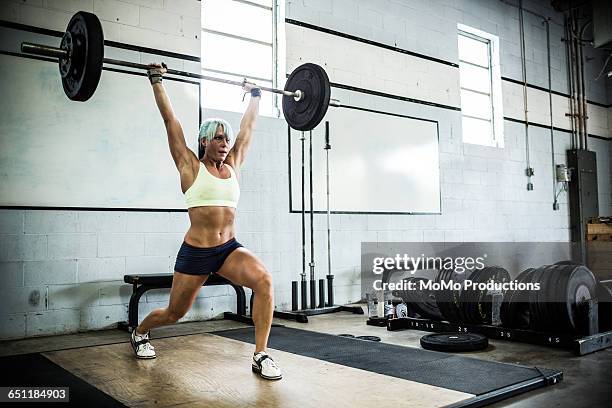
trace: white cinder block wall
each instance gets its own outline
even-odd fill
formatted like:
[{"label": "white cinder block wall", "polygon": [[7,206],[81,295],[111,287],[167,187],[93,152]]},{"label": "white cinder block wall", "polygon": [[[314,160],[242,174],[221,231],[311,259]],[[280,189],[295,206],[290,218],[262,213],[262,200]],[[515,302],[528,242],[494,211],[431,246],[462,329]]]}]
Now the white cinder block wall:
[{"label": "white cinder block wall", "polygon": [[[0,209],[0,338],[15,338],[104,328],[126,319],[130,287],[122,283],[123,274],[172,272],[174,259],[188,225],[186,212],[76,211]],[[332,215],[333,262],[338,304],[360,299],[360,241],[530,241],[568,240],[567,196],[561,193],[561,211],[552,212],[552,170],[549,129],[530,126],[530,142],[535,191],[526,192],[524,124],[505,120],[505,148],[499,149],[462,144],[460,114],[456,111],[334,88],[333,96],[353,105],[437,120],[440,130],[442,214],[413,216],[363,215]],[[287,0],[285,17],[456,63],[456,26],[458,22],[498,35],[501,40],[502,76],[521,80],[517,10],[499,1],[299,0]],[[288,190],[286,124],[280,119],[260,118],[251,153],[243,171],[241,203],[237,215],[238,239],[262,258],[274,276],[277,308],[290,307],[290,281],[298,278],[301,267],[300,215],[288,213]],[[307,59],[324,64],[333,82],[455,106],[459,105],[457,69],[356,42],[287,23],[288,70]],[[107,40],[198,56],[200,52],[200,2],[196,0],[42,0],[5,2],[0,9],[0,19],[61,31],[76,10],[93,11],[101,18]],[[526,15],[527,66],[528,82],[541,87],[547,86],[545,45],[542,26],[534,16]],[[552,89],[566,94],[565,51],[560,41],[562,17],[549,8],[548,2],[525,2],[525,7],[551,17]],[[600,214],[612,215],[612,142],[590,137],[589,144],[598,154]],[[234,297],[226,287],[213,287],[201,291],[193,309],[184,320],[210,318],[234,307]],[[326,272],[325,216],[315,215],[316,259],[319,278]],[[612,101],[611,87],[603,82],[588,81],[588,99],[609,106]],[[167,290],[151,291],[141,302],[141,317],[151,309],[167,305]],[[590,133],[610,138],[612,109],[608,107],[593,126]],[[569,133],[555,130],[555,162],[563,163],[569,143]],[[520,119],[514,105],[523,101],[519,86],[519,99],[509,96],[503,114]],[[241,116],[234,113],[205,111],[203,116],[223,116],[236,126]],[[557,127],[564,128],[561,101],[553,114]],[[197,71],[198,64],[178,59],[171,64]],[[530,106],[545,125],[548,111],[540,106]],[[156,56],[130,52],[124,55],[147,62]],[[601,55],[591,52],[594,58],[586,73],[596,72]],[[107,48],[108,53],[120,55],[124,51]],[[509,84],[509,95],[516,94],[515,84]]]}]

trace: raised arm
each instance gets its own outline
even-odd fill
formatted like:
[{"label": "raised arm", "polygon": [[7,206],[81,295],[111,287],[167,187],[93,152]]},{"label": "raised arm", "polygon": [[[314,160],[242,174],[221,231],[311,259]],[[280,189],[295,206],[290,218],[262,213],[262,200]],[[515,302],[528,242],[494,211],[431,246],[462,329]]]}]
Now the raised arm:
[{"label": "raised arm", "polygon": [[251,143],[252,135],[259,112],[259,104],[261,97],[261,91],[253,85],[249,83],[245,83],[243,89],[251,94],[249,103],[240,123],[240,128],[234,145],[227,156],[226,161],[229,164],[236,170],[238,170],[244,160]]},{"label": "raised arm", "polygon": [[187,147],[182,128],[180,123],[176,117],[167,94],[162,84],[161,77],[167,70],[160,65],[151,64],[151,68],[148,72],[157,106],[164,122],[166,128],[169,146],[172,157],[178,170],[181,171],[191,168],[193,159],[198,159],[193,152]]}]

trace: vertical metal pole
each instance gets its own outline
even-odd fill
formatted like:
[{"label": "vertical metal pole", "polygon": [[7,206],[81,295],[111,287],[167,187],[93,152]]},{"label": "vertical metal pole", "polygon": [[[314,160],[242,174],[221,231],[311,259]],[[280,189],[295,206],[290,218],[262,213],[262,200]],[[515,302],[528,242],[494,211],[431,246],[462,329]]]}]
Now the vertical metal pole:
[{"label": "vertical metal pole", "polygon": [[310,247],[311,257],[309,265],[310,267],[310,304],[313,309],[317,307],[316,300],[316,289],[315,272],[314,249],[314,227],[313,188],[313,170],[312,139],[312,129],[309,133],[309,175],[310,221]]},{"label": "vertical metal pole", "polygon": [[301,309],[307,309],[307,299],[306,276],[306,244],[305,213],[305,138],[304,133],[302,130],[300,141],[301,139],[301,177],[302,189],[301,193],[302,203],[301,211],[302,219],[302,262],[301,285]]},{"label": "vertical metal pole", "polygon": [[552,96],[551,74],[550,47],[550,30],[548,18],[542,21],[546,26],[547,59],[548,81],[549,110],[550,120],[550,130],[552,171],[553,177],[553,209],[554,211],[558,210],[557,203],[556,175],[554,138],[553,119]]},{"label": "vertical metal pole", "polygon": [[523,16],[522,0],[519,0],[519,23],[521,47],[521,61],[523,85],[524,112],[525,128],[526,154],[526,172],[528,180],[527,186],[527,190],[532,190],[533,186],[531,182],[531,174],[529,142],[528,106],[527,89],[526,64],[525,49],[525,38]]},{"label": "vertical metal pole", "polygon": [[292,302],[292,311],[294,311],[298,310],[298,282],[296,281],[292,281],[292,298],[291,296]]},{"label": "vertical metal pole", "polygon": [[325,305],[325,281],[324,279],[320,279],[318,280],[319,286],[319,302],[318,306],[319,308],[323,308]]},{"label": "vertical metal pole", "polygon": [[570,97],[569,102],[569,108],[570,110],[569,114],[571,125],[572,134],[571,145],[572,150],[578,148],[577,126],[576,117],[577,113],[574,101],[575,89],[574,81],[573,50],[573,43],[570,26],[571,24],[571,17],[568,13],[564,18],[565,23],[566,45],[567,69],[568,75],[568,84]]},{"label": "vertical metal pole", "polygon": [[584,33],[586,29],[593,21],[591,20],[585,23],[582,27],[579,32],[578,40],[579,54],[579,59],[581,91],[581,96],[580,94],[582,109],[582,121],[584,137],[584,149],[588,151],[588,135],[587,122],[588,116],[587,112],[586,89],[584,79],[584,70],[583,47],[583,39]]},{"label": "vertical metal pole", "polygon": [[328,291],[328,297],[327,306],[334,306],[333,293],[333,278],[331,266],[331,241],[330,218],[330,182],[329,159],[329,151],[331,148],[329,130],[329,121],[325,121],[325,145],[324,149],[326,150],[326,190],[327,200],[326,204],[327,214],[327,245],[328,267],[327,281]]},{"label": "vertical metal pole", "polygon": [[[273,22],[272,27],[272,56],[273,76],[272,87],[279,87],[278,80],[279,69],[278,68],[278,50],[279,46],[278,41],[278,23],[279,15],[278,11],[279,5],[277,0],[273,0],[272,5]],[[276,111],[278,111],[274,113],[278,114],[279,106],[279,99],[280,99],[277,95],[273,95],[273,105]]]}]

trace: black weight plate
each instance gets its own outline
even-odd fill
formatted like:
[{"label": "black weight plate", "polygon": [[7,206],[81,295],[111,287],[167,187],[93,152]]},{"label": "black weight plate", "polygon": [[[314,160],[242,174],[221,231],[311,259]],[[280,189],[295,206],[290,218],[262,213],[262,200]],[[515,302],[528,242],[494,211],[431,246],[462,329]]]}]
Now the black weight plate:
[{"label": "black weight plate", "polygon": [[[456,290],[451,290],[449,295],[450,301],[450,305],[456,316],[456,322],[464,322],[462,311],[461,297],[462,289]],[[459,283],[462,288],[464,283],[466,279],[466,275],[467,271],[462,273],[458,273],[453,270],[451,273],[451,278],[454,282]]]},{"label": "black weight plate", "polygon": [[[529,291],[525,290],[509,290],[504,293],[504,297],[500,312],[500,317],[504,327],[517,328],[523,328],[528,327],[530,318],[529,313]],[[519,274],[515,279],[516,283],[527,283],[531,281],[531,276],[535,270],[534,268],[528,268]]]},{"label": "black weight plate", "polygon": [[302,91],[304,95],[301,100],[297,101],[291,96],[283,96],[282,105],[285,118],[290,127],[299,131],[306,131],[314,129],[321,121],[324,117],[329,106],[331,91],[329,79],[324,69],[318,65],[310,63],[306,63],[296,68],[290,75],[287,81],[284,90],[293,92],[297,90]]},{"label": "black weight plate", "polygon": [[[577,264],[571,264],[568,263],[556,266],[559,270],[559,277],[556,290],[554,293],[555,298],[553,305],[555,308],[557,326],[560,332],[571,332],[575,331],[571,319],[570,315],[568,312],[568,303],[570,300],[567,294],[568,286],[573,278],[572,277],[575,269],[581,265]],[[595,297],[594,291],[589,291],[589,296]],[[587,322],[583,318],[582,322]]]},{"label": "black weight plate", "polygon": [[[450,300],[450,291],[445,289],[441,289],[436,291],[434,295],[436,300],[436,303],[443,319],[449,322],[457,322],[459,321],[453,308],[453,306]],[[452,269],[443,269],[438,272],[434,281],[435,282],[440,284],[449,280],[452,275],[453,271]]]},{"label": "black weight plate", "polygon": [[[473,319],[472,313],[472,308],[471,304],[474,290],[471,288],[465,288],[461,293],[460,303],[461,307],[461,311],[462,321],[466,323],[472,323]],[[469,280],[473,282],[478,282],[481,269],[477,269],[472,272],[469,277]]]},{"label": "black weight plate", "polygon": [[531,282],[535,284],[536,283],[540,283],[540,290],[538,291],[534,290],[529,292],[529,304],[530,324],[530,328],[534,330],[540,330],[540,326],[542,325],[542,312],[539,310],[541,305],[538,301],[538,297],[541,290],[543,289],[541,279],[544,272],[545,265],[534,270],[531,276]]},{"label": "black weight plate", "polygon": [[[104,40],[102,27],[99,20],[94,14],[85,12],[78,12],[71,19],[65,31],[69,32],[72,54],[69,62],[60,60],[60,71],[64,91],[68,98],[74,101],[87,101],[95,92],[101,76],[104,54]],[[67,41],[67,35],[62,44]]]},{"label": "black weight plate", "polygon": [[[446,304],[447,312],[451,318],[453,322],[459,323],[463,321],[459,307],[460,303],[456,299],[460,296],[461,290],[457,290],[450,288],[452,289],[444,289],[444,296],[446,300]],[[452,281],[454,282],[459,280],[458,275],[453,269],[448,269],[445,273],[444,277],[445,281]]]},{"label": "black weight plate", "polygon": [[559,261],[554,264],[555,265],[580,265],[581,263],[575,261],[569,260],[562,260],[564,261]]},{"label": "black weight plate", "polygon": [[[476,306],[477,315],[476,317],[481,324],[492,324],[492,317],[493,295],[487,290],[482,290],[477,292],[476,301],[477,301]],[[501,267],[492,267],[489,273],[485,274],[483,277],[483,282],[485,283],[492,280],[495,283],[505,283],[510,281],[511,279],[509,272],[505,269]]]},{"label": "black weight plate", "polygon": [[381,338],[377,336],[362,335],[360,336],[356,336],[357,340],[358,339],[369,341],[380,342],[381,340]]},{"label": "black weight plate", "polygon": [[540,290],[535,293],[535,304],[537,311],[534,322],[535,326],[533,328],[539,331],[548,331],[554,328],[558,328],[560,324],[551,320],[557,318],[550,309],[551,309],[551,305],[548,300],[554,298],[554,293],[548,293],[552,288],[556,288],[558,285],[552,282],[553,279],[558,279],[560,275],[556,273],[553,266],[549,265],[545,265],[538,269],[538,277],[540,285]]},{"label": "black weight plate", "polygon": [[546,303],[541,306],[544,308],[553,308],[552,316],[547,319],[548,324],[542,327],[547,330],[557,332],[562,332],[575,331],[567,311],[569,299],[567,294],[568,286],[572,278],[573,272],[579,265],[566,263],[549,267],[554,268],[557,278],[547,283],[550,287],[545,291],[546,295],[544,299]]},{"label": "black weight plate", "polygon": [[[433,291],[429,290],[419,290],[421,289],[415,291],[413,299],[414,303],[412,304],[416,312],[422,317],[426,319],[438,320],[442,320],[442,316],[438,307],[435,296]],[[414,281],[416,285],[420,285],[420,282],[428,282],[430,279],[420,278],[413,278],[412,281]],[[417,286],[418,289],[420,286]]]},{"label": "black weight plate", "polygon": [[[478,324],[477,311],[477,290],[471,287],[463,290],[461,294],[461,306],[462,320],[467,323]],[[469,277],[469,280],[475,283],[483,282],[482,276],[488,273],[490,267],[485,267],[485,268],[474,270]]]},{"label": "black weight plate", "polygon": [[587,267],[581,266],[575,266],[568,278],[567,285],[565,285],[563,294],[566,295],[565,310],[569,319],[569,329],[574,330],[578,330],[586,326],[585,316],[582,316],[579,306],[581,302],[596,298],[596,286],[597,282],[592,272]]},{"label": "black weight plate", "polygon": [[474,333],[450,333],[436,333],[423,336],[420,340],[421,346],[425,349],[439,351],[452,352],[473,351],[486,349],[488,345],[488,338],[482,335]]},{"label": "black weight plate", "polygon": [[565,326],[563,313],[559,309],[559,301],[560,297],[559,290],[567,276],[565,272],[567,265],[547,265],[542,267],[542,274],[540,278],[541,287],[536,296],[538,307],[540,314],[537,328],[541,331],[563,332]]},{"label": "black weight plate", "polygon": [[[508,312],[510,315],[511,327],[522,328],[528,328],[529,326],[531,317],[529,307],[529,290],[519,290],[514,292],[511,298]],[[530,283],[534,268],[530,268],[524,271],[524,275],[521,279],[520,282],[525,284]]]}]

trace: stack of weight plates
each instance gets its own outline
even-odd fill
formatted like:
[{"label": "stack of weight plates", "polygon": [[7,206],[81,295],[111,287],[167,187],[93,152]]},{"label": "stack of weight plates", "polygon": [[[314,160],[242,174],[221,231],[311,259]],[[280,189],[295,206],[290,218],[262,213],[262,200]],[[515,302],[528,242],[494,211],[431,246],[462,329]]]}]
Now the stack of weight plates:
[{"label": "stack of weight plates", "polygon": [[[469,288],[462,291],[460,299],[461,303],[461,319],[464,323],[475,324],[492,324],[492,295],[488,289]],[[469,278],[473,283],[485,283],[489,282],[500,283],[508,282],[511,280],[510,275],[506,269],[498,266],[489,266],[474,271]]]},{"label": "stack of weight plates", "polygon": [[591,271],[585,266],[573,264],[562,264],[560,265],[545,265],[533,271],[531,282],[540,282],[540,291],[529,291],[529,310],[530,318],[529,325],[532,330],[556,332],[583,332],[588,323],[584,309],[581,309],[581,303],[587,300],[596,298],[597,281]]}]

